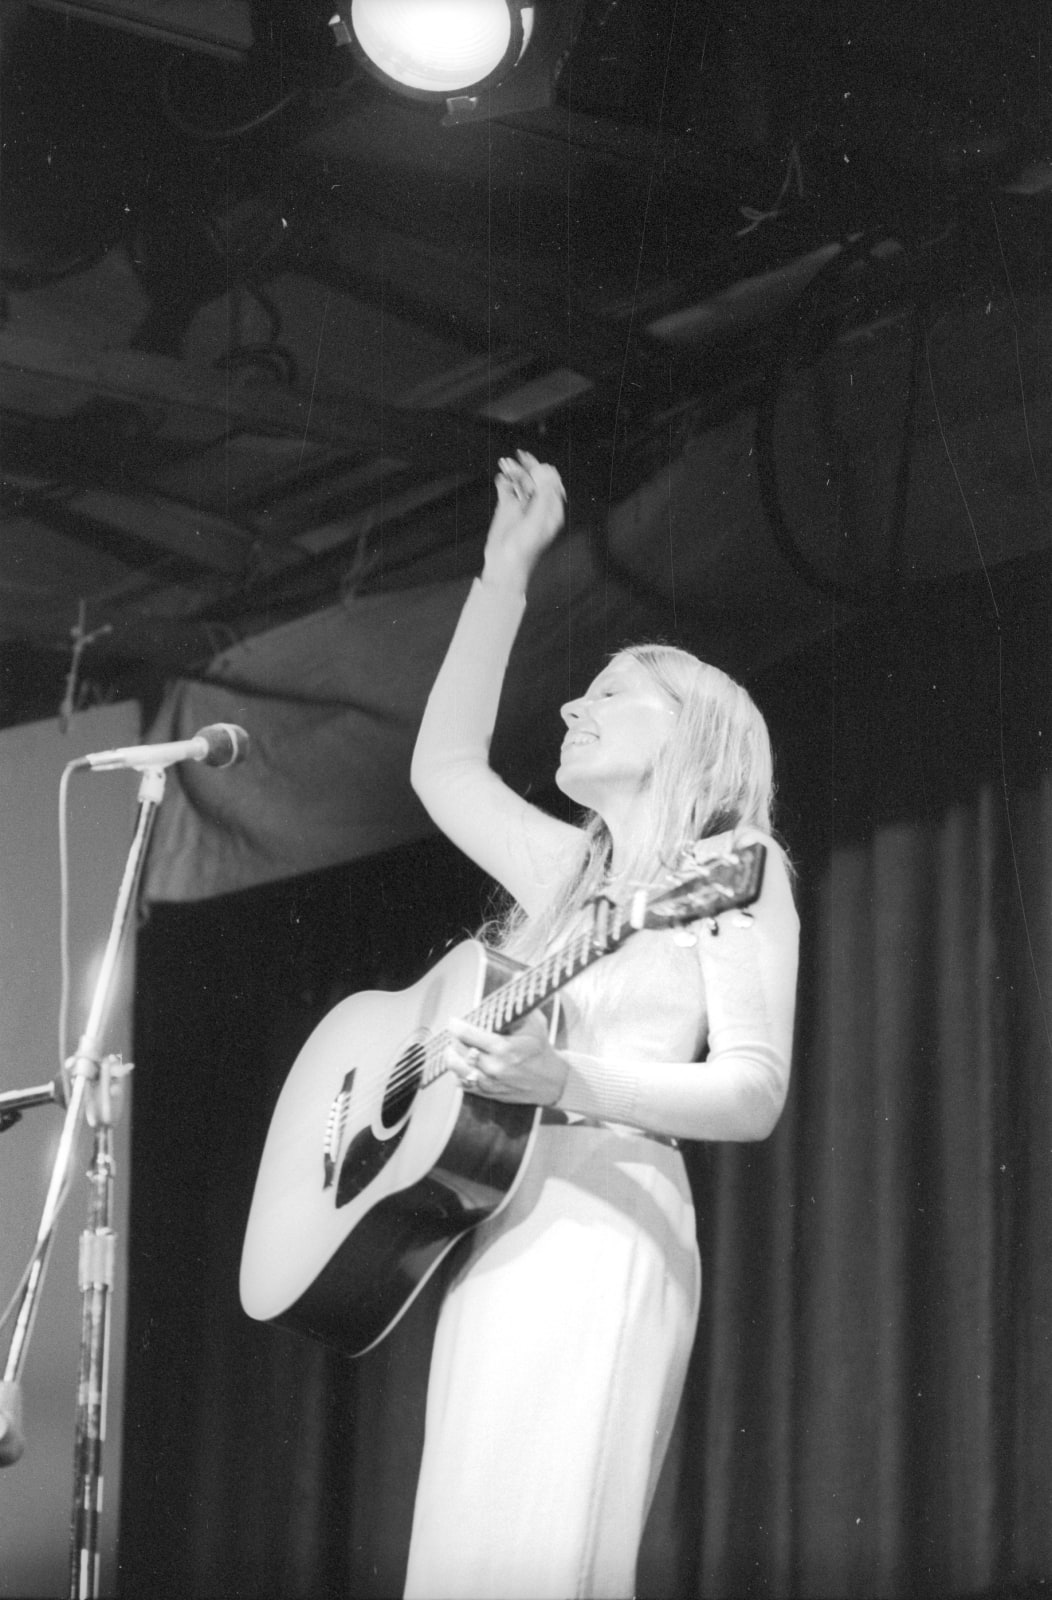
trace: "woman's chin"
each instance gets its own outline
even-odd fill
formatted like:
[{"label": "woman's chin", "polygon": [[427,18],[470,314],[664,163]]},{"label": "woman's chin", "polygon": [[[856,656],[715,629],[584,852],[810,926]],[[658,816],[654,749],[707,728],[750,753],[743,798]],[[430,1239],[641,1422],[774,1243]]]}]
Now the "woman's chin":
[{"label": "woman's chin", "polygon": [[629,771],[620,774],[607,771],[590,770],[573,762],[562,761],[556,771],[554,780],[557,788],[574,803],[607,818],[611,808],[644,799],[652,781],[653,769],[649,769],[642,775]]},{"label": "woman's chin", "polygon": [[576,772],[571,768],[568,770],[565,765],[560,765],[555,774],[555,783],[561,792],[578,805],[589,807],[593,807],[592,788],[583,774]]}]

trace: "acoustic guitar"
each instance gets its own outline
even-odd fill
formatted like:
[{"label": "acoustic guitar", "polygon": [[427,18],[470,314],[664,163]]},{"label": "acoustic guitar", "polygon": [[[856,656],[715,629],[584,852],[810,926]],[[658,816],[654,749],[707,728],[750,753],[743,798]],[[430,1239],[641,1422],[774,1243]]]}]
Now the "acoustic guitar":
[{"label": "acoustic guitar", "polygon": [[653,891],[641,891],[623,905],[597,898],[582,931],[529,969],[469,939],[451,949],[418,983],[401,992],[368,991],[347,998],[332,1009],[309,1036],[293,1065],[272,1115],[250,1209],[240,1271],[241,1302],[250,1317],[286,1325],[357,1357],[376,1345],[401,1317],[444,1256],[464,1234],[507,1204],[528,1160],[542,1108],[498,1101],[466,1092],[447,1064],[447,1019],[457,1015],[495,1033],[511,1033],[527,1014],[541,1012],[554,1040],[558,989],[641,930],[673,928],[754,902],[761,891],[765,846],[751,844],[713,856],[690,855],[688,866]]}]

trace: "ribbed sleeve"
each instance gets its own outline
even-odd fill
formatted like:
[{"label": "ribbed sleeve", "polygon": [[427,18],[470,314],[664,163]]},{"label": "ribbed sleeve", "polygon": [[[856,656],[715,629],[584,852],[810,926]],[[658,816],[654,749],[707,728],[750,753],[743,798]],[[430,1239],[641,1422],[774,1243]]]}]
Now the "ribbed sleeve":
[{"label": "ribbed sleeve", "polygon": [[598,1120],[638,1125],[638,1105],[640,1084],[645,1067],[591,1056],[566,1048],[561,1053],[569,1068],[563,1093],[558,1103],[559,1108]]}]

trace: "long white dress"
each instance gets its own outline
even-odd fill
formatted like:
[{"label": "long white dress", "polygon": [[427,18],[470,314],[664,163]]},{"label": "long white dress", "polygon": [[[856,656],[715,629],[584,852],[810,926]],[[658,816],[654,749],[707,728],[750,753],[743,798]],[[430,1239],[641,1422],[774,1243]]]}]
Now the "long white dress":
[{"label": "long white dress", "polygon": [[[452,1600],[631,1595],[644,1518],[679,1404],[700,1303],[700,1270],[692,1205],[681,1153],[670,1144],[624,1128],[576,1123],[548,1114],[522,1181],[506,1208],[473,1234],[440,1313],[429,1383],[425,1449],[417,1498],[406,1595]],[[672,989],[666,950],[639,946],[647,938],[664,945],[670,936],[642,936],[577,983],[589,986],[604,1027],[616,1032],[620,1053],[659,1049],[661,1060],[689,1057],[698,1015],[698,965],[685,973],[694,1011],[676,996],[675,1010],[646,1004],[655,989]],[[635,996],[627,1017],[607,974]],[[669,1017],[668,1035],[662,1040],[653,1017]],[[569,1036],[580,1043],[581,1030],[571,1024]]]},{"label": "long white dress", "polygon": [[[642,1132],[605,1107],[601,1088],[597,1105],[545,1111],[532,1157],[509,1203],[466,1240],[439,1316],[429,1382],[424,1445],[405,1588],[406,1600],[596,1600],[633,1595],[640,1537],[681,1396],[700,1305],[701,1275],[692,1204],[682,1155],[674,1140]],[[725,1103],[788,1071],[785,1017],[766,1004],[762,964],[781,943],[775,936],[680,940],[670,932],[643,932],[573,981],[563,994],[564,1047],[572,1063],[630,1085],[683,1062],[709,1072],[716,1026],[725,1044],[713,1081]],[[476,584],[432,696],[422,733],[426,761],[434,763],[427,798],[440,825],[523,901],[557,869],[559,852],[576,831],[525,806],[485,768],[500,680],[522,608]],[[775,915],[791,919],[791,896],[781,892]]]}]

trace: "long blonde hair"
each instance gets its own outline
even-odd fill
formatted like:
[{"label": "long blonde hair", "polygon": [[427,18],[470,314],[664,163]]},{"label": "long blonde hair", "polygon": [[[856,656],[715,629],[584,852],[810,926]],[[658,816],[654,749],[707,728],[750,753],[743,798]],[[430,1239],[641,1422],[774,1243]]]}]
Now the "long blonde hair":
[{"label": "long blonde hair", "polygon": [[[641,644],[616,652],[644,666],[677,707],[676,722],[646,781],[653,798],[657,827],[650,847],[628,866],[633,882],[647,884],[675,866],[681,851],[692,842],[751,824],[765,833],[771,832],[774,794],[773,761],[767,723],[747,691],[723,671],[672,645]],[[610,869],[612,842],[607,826],[598,813],[585,814],[579,862],[542,912],[529,918],[516,906],[485,929],[487,939],[520,960],[535,961],[577,919],[584,904],[602,890]]]}]

